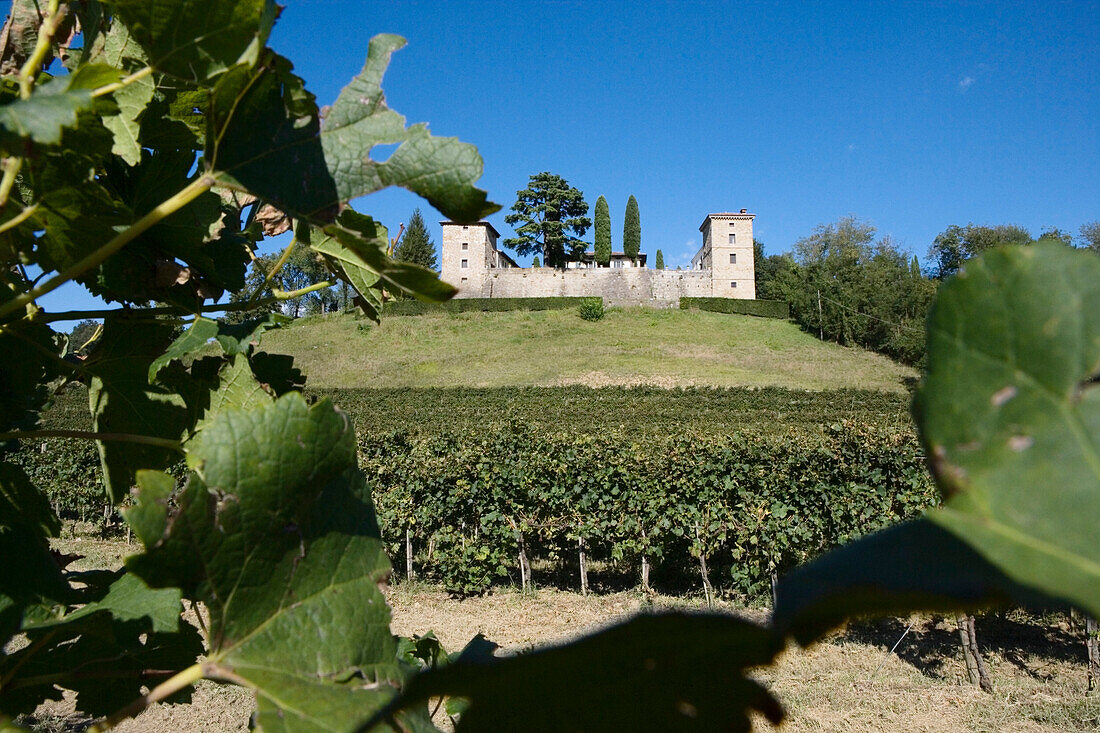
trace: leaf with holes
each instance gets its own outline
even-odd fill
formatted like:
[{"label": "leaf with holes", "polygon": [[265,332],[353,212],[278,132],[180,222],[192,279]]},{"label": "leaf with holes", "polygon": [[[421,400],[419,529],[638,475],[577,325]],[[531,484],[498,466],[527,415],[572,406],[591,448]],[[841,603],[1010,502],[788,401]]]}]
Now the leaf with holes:
[{"label": "leaf with holes", "polygon": [[309,407],[299,393],[291,392],[265,406],[220,412],[188,445],[187,461],[194,471],[171,513],[164,502],[167,479],[142,472],[137,507],[128,514],[147,551],[126,561],[131,570],[156,585],[181,587],[186,596],[202,601],[210,610],[210,648],[205,666],[206,675],[246,686],[255,690],[260,726],[282,721],[275,729],[299,730],[338,724],[351,708],[369,712],[388,702],[403,674],[388,626],[390,613],[378,586],[390,574],[370,502],[369,490],[355,465],[355,433],[347,417],[325,400]]},{"label": "leaf with holes", "polygon": [[945,504],[920,520],[847,545],[781,582],[775,623],[806,639],[822,629],[821,612],[837,619],[848,614],[923,606],[972,606],[1010,600],[1028,604],[1045,595],[1100,615],[1100,556],[1094,536],[1100,509],[1100,391],[1094,386],[1100,365],[1100,261],[1091,254],[1053,245],[996,250],[968,263],[958,275],[942,287],[929,321],[928,369],[913,405],[918,427]]}]

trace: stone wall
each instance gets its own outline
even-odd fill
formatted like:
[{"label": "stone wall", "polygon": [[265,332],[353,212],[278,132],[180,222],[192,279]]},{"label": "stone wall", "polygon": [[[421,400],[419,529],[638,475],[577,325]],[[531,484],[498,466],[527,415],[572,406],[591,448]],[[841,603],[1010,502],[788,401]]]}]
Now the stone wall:
[{"label": "stone wall", "polygon": [[711,281],[709,273],[639,268],[607,268],[572,270],[560,270],[552,268],[509,268],[488,270],[480,291],[475,293],[472,288],[461,288],[457,297],[574,297],[593,296],[602,297],[607,305],[645,305],[657,307],[678,307],[679,297],[711,297]]}]

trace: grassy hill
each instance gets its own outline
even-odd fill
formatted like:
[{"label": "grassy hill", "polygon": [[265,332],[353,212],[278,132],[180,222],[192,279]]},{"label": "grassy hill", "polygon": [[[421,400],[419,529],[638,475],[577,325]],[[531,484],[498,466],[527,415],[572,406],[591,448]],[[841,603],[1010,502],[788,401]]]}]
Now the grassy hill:
[{"label": "grassy hill", "polygon": [[874,353],[821,342],[786,321],[706,312],[629,308],[609,310],[601,322],[585,322],[572,310],[523,312],[439,314],[386,317],[380,326],[346,313],[309,317],[264,336],[264,350],[292,354],[313,388],[560,386],[580,384],[592,386],[649,385],[663,387],[714,386],[782,387],[809,390],[853,388],[903,393],[906,381],[916,377],[915,371]]}]

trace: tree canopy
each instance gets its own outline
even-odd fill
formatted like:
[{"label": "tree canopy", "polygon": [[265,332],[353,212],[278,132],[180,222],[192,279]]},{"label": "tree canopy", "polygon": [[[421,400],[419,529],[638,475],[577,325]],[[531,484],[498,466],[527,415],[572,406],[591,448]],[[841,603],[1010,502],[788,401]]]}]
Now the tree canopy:
[{"label": "tree canopy", "polygon": [[623,250],[625,255],[634,261],[640,252],[641,240],[641,234],[639,210],[636,198],[632,195],[628,198],[624,218]]},{"label": "tree canopy", "polygon": [[611,226],[608,206],[605,198],[601,195],[597,200],[594,213],[595,221],[594,253],[596,262],[600,265],[609,266],[612,251]]},{"label": "tree canopy", "polygon": [[395,260],[416,264],[429,269],[436,269],[438,265],[435,244],[431,238],[419,208],[416,208],[410,217],[403,236],[394,252]]},{"label": "tree canopy", "polygon": [[660,270],[665,270],[665,264],[662,249],[657,249],[655,256],[655,269]]},{"label": "tree canopy", "polygon": [[1023,245],[1030,244],[1032,240],[1030,233],[1021,227],[1013,225],[982,226],[970,224],[961,227],[954,224],[937,236],[929,250],[927,258],[932,264],[932,276],[942,280],[957,272],[965,261],[999,245]]},{"label": "tree canopy", "polygon": [[587,216],[589,208],[580,190],[570,185],[564,178],[547,171],[530,176],[528,188],[517,191],[517,199],[505,220],[517,233],[518,237],[503,239],[502,244],[522,255],[541,254],[545,267],[564,267],[566,262],[579,258],[588,244],[579,239],[593,224]]}]

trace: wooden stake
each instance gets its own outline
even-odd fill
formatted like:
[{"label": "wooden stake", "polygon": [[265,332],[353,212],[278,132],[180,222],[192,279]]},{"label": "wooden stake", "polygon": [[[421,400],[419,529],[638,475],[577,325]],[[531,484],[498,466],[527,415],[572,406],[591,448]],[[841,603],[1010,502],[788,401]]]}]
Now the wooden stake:
[{"label": "wooden stake", "polygon": [[1100,676],[1100,629],[1096,618],[1090,615],[1086,617],[1086,646],[1088,658],[1088,681],[1087,690],[1091,695],[1096,689],[1097,681]]},{"label": "wooden stake", "polygon": [[406,568],[406,580],[411,582],[414,578],[413,563],[413,550],[411,538],[411,529],[406,527],[405,540]]},{"label": "wooden stake", "polygon": [[588,582],[584,541],[583,537],[578,537],[578,545],[579,567],[580,581],[582,596],[586,596],[588,592]]}]

